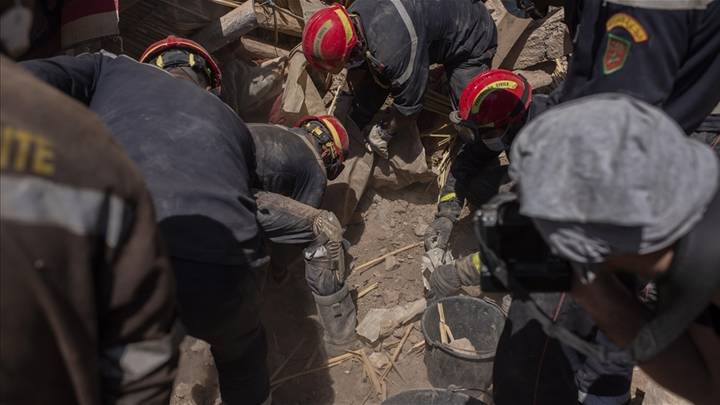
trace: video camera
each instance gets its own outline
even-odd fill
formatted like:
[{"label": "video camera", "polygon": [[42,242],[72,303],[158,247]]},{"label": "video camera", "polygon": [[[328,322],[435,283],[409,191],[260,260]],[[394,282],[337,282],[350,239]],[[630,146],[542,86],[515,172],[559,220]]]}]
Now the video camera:
[{"label": "video camera", "polygon": [[483,265],[481,271],[481,289],[486,292],[561,292],[570,290],[573,271],[570,262],[553,254],[529,218],[519,213],[519,202],[515,193],[505,192],[497,195],[475,212],[474,220],[475,233],[480,245],[480,256]]}]

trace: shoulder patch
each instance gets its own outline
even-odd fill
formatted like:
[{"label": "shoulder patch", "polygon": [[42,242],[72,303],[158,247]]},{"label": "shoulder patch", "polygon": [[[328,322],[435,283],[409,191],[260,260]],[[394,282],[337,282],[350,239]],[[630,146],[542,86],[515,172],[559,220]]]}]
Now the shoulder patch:
[{"label": "shoulder patch", "polygon": [[631,16],[625,13],[616,13],[606,23],[606,31],[608,32],[616,28],[622,28],[628,32],[632,37],[634,42],[639,43],[644,42],[648,40],[648,35],[646,30],[638,20]]},{"label": "shoulder patch", "polygon": [[606,49],[603,58],[603,73],[606,75],[613,73],[621,69],[624,65],[628,56],[632,43],[624,38],[612,34],[608,34],[608,40]]}]

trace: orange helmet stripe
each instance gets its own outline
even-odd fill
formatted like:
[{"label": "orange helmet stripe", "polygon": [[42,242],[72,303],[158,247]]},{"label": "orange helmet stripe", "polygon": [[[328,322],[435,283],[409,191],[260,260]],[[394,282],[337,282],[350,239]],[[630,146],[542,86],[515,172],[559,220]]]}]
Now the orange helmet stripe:
[{"label": "orange helmet stripe", "polygon": [[343,27],[346,39],[346,44],[350,43],[353,37],[353,33],[350,20],[342,8],[335,9],[335,13],[338,17]]},{"label": "orange helmet stripe", "polygon": [[342,143],[339,135],[334,125],[330,120],[322,118],[321,122],[327,127],[331,134],[334,142],[338,149],[342,150]]}]

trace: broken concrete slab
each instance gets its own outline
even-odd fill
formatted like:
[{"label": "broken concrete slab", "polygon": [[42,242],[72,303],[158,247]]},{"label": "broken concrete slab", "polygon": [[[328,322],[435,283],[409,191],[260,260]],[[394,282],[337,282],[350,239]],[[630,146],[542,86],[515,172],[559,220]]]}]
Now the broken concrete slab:
[{"label": "broken concrete slab", "polygon": [[357,334],[366,339],[371,343],[375,343],[382,337],[389,336],[396,329],[400,326],[412,320],[423,312],[427,305],[425,298],[407,304],[390,308],[375,308],[370,310],[362,321],[358,325],[356,329]]}]

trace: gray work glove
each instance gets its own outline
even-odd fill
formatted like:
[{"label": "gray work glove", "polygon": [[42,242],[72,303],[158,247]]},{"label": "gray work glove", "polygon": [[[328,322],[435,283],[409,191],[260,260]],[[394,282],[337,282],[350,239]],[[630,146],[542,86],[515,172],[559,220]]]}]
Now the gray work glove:
[{"label": "gray work glove", "polygon": [[424,238],[425,250],[427,251],[436,248],[447,250],[449,240],[453,226],[453,222],[449,219],[443,216],[435,219],[428,227],[425,233]]},{"label": "gray work glove", "polygon": [[329,241],[342,241],[344,231],[342,226],[334,213],[324,210],[320,210],[313,220],[313,231],[316,236],[321,237],[323,234]]},{"label": "gray work glove", "polygon": [[378,123],[373,126],[370,131],[368,137],[368,143],[372,151],[381,157],[385,159],[389,159],[388,144],[392,136],[387,129],[382,126],[382,123]]},{"label": "gray work glove", "polygon": [[456,267],[452,264],[439,266],[431,275],[430,278],[430,290],[433,299],[438,299],[458,294],[462,285]]}]

